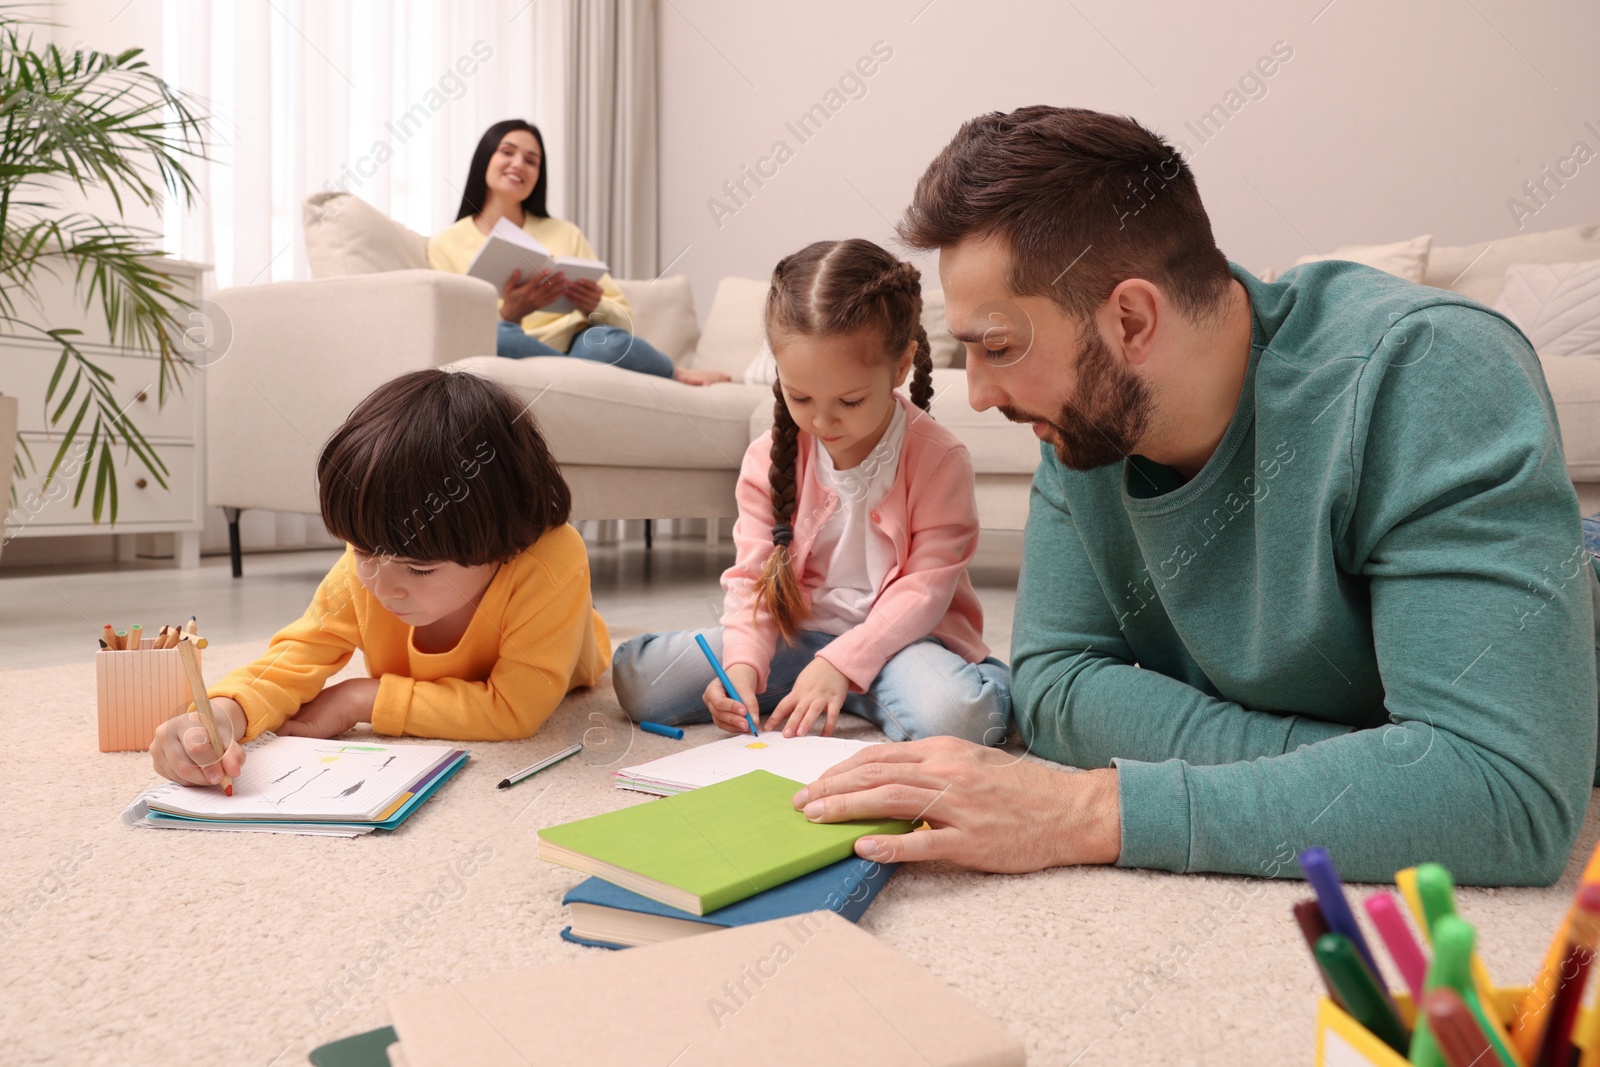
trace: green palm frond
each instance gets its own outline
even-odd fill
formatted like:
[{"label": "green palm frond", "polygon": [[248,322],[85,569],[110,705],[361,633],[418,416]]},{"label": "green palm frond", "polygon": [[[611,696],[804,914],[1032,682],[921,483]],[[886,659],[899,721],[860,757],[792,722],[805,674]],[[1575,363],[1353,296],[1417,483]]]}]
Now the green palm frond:
[{"label": "green palm frond", "polygon": [[[80,332],[33,321],[43,280],[70,278],[85,307],[99,310],[113,343],[159,357],[159,401],[165,401],[169,388],[181,391],[187,361],[175,340],[182,333],[178,315],[191,306],[175,294],[171,277],[161,270],[157,234],[115,221],[62,210],[51,197],[66,186],[108,190],[121,216],[128,201],[159,208],[169,196],[193,205],[198,190],[187,164],[206,159],[209,119],[151,70],[138,48],[115,54],[37,46],[22,20],[0,6],[0,325],[12,332],[37,335],[60,347],[61,354],[45,396],[50,427],[66,426],[46,472],[45,486],[62,472],[76,475],[75,506],[93,477],[92,516],[116,521],[118,499],[114,447],[134,456],[164,489],[168,469],[113,394],[114,378],[79,347]],[[34,461],[24,442],[14,465],[19,478]]]}]

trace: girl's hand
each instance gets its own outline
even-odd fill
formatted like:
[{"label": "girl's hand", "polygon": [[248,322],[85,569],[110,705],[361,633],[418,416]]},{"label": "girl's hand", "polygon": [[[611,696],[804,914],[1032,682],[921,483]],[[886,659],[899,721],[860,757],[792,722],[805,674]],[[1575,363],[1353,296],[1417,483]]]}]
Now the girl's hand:
[{"label": "girl's hand", "polygon": [[819,656],[802,670],[789,694],[780,701],[766,725],[769,730],[788,720],[783,731],[784,737],[807,735],[819,716],[826,715],[822,736],[831,736],[850,688],[848,679],[831,664]]},{"label": "girl's hand", "polygon": [[231,698],[212,698],[210,704],[219,737],[226,749],[219,761],[197,712],[189,711],[174,717],[158,726],[149,749],[155,771],[163,777],[182,784],[199,786],[219,784],[224,773],[235,778],[240,774],[245,755],[237,740],[246,733],[246,719],[242,707]]},{"label": "girl's hand", "polygon": [[522,281],[522,273],[519,269],[508,279],[502,292],[501,317],[504,321],[519,322],[529,314],[546,306],[562,296],[568,284],[564,274],[547,270],[536,273],[526,281]]},{"label": "girl's hand", "polygon": [[380,684],[380,679],[358,678],[344,681],[328,687],[300,708],[296,715],[279,726],[275,732],[281,735],[330,738],[343,734],[358,723],[371,721],[373,707]]},{"label": "girl's hand", "polygon": [[585,315],[593,314],[604,294],[597,282],[587,279],[579,279],[566,284],[565,294],[572,304]]},{"label": "girl's hand", "polygon": [[756,671],[747,664],[734,664],[725,669],[738,692],[739,700],[732,699],[725,693],[719,680],[713,678],[703,695],[703,699],[712,716],[713,722],[726,731],[736,734],[746,734],[750,731],[746,718],[746,707],[753,718],[758,718],[759,711],[755,693]]}]

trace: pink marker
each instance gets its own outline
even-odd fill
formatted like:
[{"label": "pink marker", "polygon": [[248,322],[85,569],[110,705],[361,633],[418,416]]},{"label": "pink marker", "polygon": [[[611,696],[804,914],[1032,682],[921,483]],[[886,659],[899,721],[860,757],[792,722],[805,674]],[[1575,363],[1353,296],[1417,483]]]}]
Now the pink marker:
[{"label": "pink marker", "polygon": [[1408,987],[1414,1003],[1420,1003],[1427,969],[1427,961],[1403,918],[1393,893],[1381,891],[1366,897],[1364,906]]}]

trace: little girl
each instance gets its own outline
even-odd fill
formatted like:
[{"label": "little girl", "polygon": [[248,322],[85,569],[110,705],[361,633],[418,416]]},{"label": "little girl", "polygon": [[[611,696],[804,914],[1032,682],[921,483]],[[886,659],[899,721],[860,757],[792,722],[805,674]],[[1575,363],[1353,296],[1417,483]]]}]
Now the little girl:
[{"label": "little girl", "polygon": [[[219,763],[193,711],[159,726],[150,750],[157,773],[176,781],[204,785],[238,773],[245,757],[239,744],[263,732],[327,738],[369,721],[376,733],[462,740],[504,740],[532,736],[571,688],[593,685],[608,667],[610,639],[593,605],[585,546],[568,520],[570,492],[541,435],[510,392],[477,376],[434,369],[409,373],[378,388],[358,406],[322,449],[317,472],[323,521],[349,548],[320,584],[305,615],[276,634],[262,658],[221,678],[208,693],[218,728],[231,742]],[[360,648],[369,677],[322,686]]]},{"label": "little girl", "polygon": [[[841,709],[866,717],[896,741],[945,734],[993,745],[1004,740],[1010,715],[1009,669],[986,654],[981,608],[966,572],[979,536],[971,464],[966,448],[926,414],[932,391],[929,345],[922,327],[919,271],[866,240],[815,243],[777,264],[766,301],[766,329],[778,371],[773,429],[750,444],[742,463],[734,537],[738,560],[724,575],[725,604],[720,628],[639,636],[618,647],[613,672],[619,702],[632,719],[672,724],[711,721],[732,732],[746,732],[745,709],[757,710],[787,736],[806,734],[820,718],[831,736]],[[738,694],[726,695],[693,640],[703,633],[726,667]],[[896,392],[914,366],[910,403]]]}]

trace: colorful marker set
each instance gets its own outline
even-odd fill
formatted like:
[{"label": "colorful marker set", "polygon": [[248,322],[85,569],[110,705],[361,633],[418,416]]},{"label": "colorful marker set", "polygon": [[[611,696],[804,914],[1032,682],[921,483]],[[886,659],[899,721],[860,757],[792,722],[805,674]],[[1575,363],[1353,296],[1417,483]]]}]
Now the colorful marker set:
[{"label": "colorful marker set", "polygon": [[1409,1064],[1442,1067],[1600,1067],[1600,1013],[1582,1013],[1584,990],[1600,937],[1600,847],[1590,861],[1573,904],[1556,935],[1533,987],[1525,990],[1495,989],[1475,950],[1476,930],[1456,913],[1453,882],[1444,867],[1431,863],[1397,872],[1396,884],[1432,956],[1413,936],[1393,892],[1379,891],[1361,902],[1407,992],[1391,994],[1383,980],[1383,972],[1357,921],[1327,850],[1313,847],[1299,854],[1301,868],[1316,897],[1295,903],[1292,912],[1327,988],[1318,1017],[1317,1064],[1367,1063],[1393,1067]]}]

